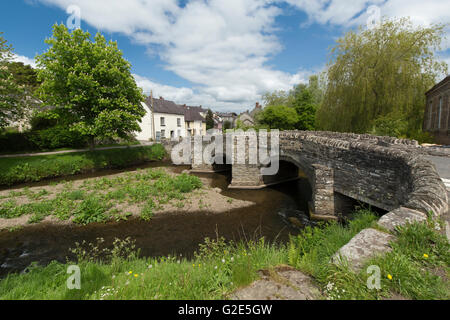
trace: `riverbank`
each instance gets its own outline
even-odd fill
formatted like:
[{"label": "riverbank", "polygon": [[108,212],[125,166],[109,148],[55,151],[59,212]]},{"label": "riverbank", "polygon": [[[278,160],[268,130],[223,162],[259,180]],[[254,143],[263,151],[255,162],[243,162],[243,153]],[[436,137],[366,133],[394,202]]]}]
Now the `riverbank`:
[{"label": "riverbank", "polygon": [[[432,221],[422,224],[417,223],[400,228],[397,243],[393,244],[391,252],[368,261],[365,266],[374,265],[380,268],[380,289],[367,287],[372,273],[366,273],[366,268],[356,273],[345,267],[330,263],[330,259],[337,249],[357,233],[375,223],[378,217],[364,209],[356,213],[352,222],[345,226],[333,223],[314,228],[308,228],[293,238],[290,244],[270,243],[261,238],[257,240],[251,239],[245,242],[227,242],[220,238],[206,239],[191,259],[181,255],[170,255],[158,258],[140,258],[133,241],[129,239],[115,241],[114,246],[106,248],[102,238],[90,245],[86,243],[73,247],[74,258],[67,263],[53,262],[46,266],[31,266],[24,274],[11,274],[0,281],[0,299],[80,299],[103,300],[138,299],[222,299],[268,297],[281,300],[283,296],[266,288],[292,287],[279,275],[287,272],[298,275],[289,277],[308,282],[308,289],[300,286],[295,290],[304,291],[314,288],[314,299],[329,299],[336,300],[359,299],[434,299],[445,300],[449,298],[449,245],[447,240],[436,232]],[[80,267],[81,275],[80,290],[67,289],[67,267],[73,263]],[[271,286],[251,285],[262,282],[275,284]],[[258,280],[262,274],[264,279]]]},{"label": "riverbank", "polygon": [[44,222],[48,224],[79,224],[100,223],[110,221],[122,221],[134,216],[149,221],[154,215],[191,213],[206,210],[212,213],[220,213],[253,205],[253,202],[230,198],[220,194],[221,190],[207,186],[202,179],[185,173],[179,174],[175,173],[169,167],[152,169],[136,170],[94,178],[52,183],[46,186],[28,187],[0,191],[0,229],[14,230],[32,223]]},{"label": "riverbank", "polygon": [[46,179],[65,176],[69,176],[87,172],[93,172],[106,169],[127,167],[151,161],[161,160],[166,156],[166,152],[163,146],[159,144],[148,146],[136,146],[113,148],[109,148],[101,150],[56,154],[52,154],[22,157],[8,157],[0,158],[0,185],[11,186],[19,183],[40,181]]}]

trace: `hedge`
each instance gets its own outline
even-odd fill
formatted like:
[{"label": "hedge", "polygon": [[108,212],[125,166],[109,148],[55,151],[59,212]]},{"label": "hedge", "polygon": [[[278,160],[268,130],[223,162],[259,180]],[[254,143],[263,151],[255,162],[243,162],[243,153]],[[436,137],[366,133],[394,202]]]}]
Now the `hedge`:
[{"label": "hedge", "polygon": [[87,172],[91,172],[103,169],[122,168],[143,163],[149,161],[162,160],[166,154],[164,147],[160,144],[156,144],[151,146],[136,147],[93,151],[40,156],[5,158],[0,158],[0,185],[11,185],[26,182],[35,182],[44,179],[72,175]]}]

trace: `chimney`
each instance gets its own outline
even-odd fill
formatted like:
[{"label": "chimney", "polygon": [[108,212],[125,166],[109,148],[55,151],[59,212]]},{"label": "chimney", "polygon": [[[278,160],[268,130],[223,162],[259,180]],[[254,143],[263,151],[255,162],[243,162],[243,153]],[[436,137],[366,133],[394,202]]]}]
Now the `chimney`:
[{"label": "chimney", "polygon": [[184,104],[184,107],[186,107],[186,104]]},{"label": "chimney", "polygon": [[261,107],[259,103],[260,102],[256,102],[255,109],[260,109]]},{"label": "chimney", "polygon": [[164,99],[161,95],[159,98],[160,100],[164,100]]}]

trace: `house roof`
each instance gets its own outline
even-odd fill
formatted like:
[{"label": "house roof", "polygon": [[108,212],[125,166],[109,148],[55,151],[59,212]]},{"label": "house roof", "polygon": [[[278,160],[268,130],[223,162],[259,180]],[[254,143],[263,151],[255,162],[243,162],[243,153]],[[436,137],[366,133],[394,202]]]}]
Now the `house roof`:
[{"label": "house roof", "polygon": [[185,111],[184,115],[185,117],[185,121],[201,121],[205,122],[206,121],[204,117],[199,113],[201,112],[205,112],[207,111],[203,109],[200,107],[186,106],[184,107]]},{"label": "house roof", "polygon": [[[180,115],[184,115],[186,121],[201,121],[206,122],[205,118],[199,113],[203,112],[205,113],[208,111],[200,106],[193,106],[179,105],[170,100],[166,100],[161,97],[158,99],[153,98],[153,107],[155,113],[162,113]],[[147,97],[146,102],[147,106],[151,109],[151,97]]]},{"label": "house roof", "polygon": [[427,95],[433,91],[437,89],[445,84],[450,81],[450,75],[447,76],[447,77],[438,83],[425,93]]},{"label": "house roof", "polygon": [[[176,104],[172,101],[166,100],[162,98],[156,99],[154,97],[153,102],[154,113],[164,113],[169,114],[184,115],[185,111],[184,107]],[[146,100],[146,103],[151,110],[151,99],[149,96]]]}]

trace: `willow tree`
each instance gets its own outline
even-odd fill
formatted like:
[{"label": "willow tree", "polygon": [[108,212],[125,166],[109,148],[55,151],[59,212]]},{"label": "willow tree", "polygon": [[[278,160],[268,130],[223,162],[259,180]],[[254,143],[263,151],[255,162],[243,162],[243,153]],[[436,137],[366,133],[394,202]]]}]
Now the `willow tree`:
[{"label": "willow tree", "polygon": [[118,48],[117,43],[112,41],[107,42],[105,38],[98,32],[94,38],[94,42],[90,38],[90,34],[79,29],[70,32],[63,24],[53,26],[53,37],[44,41],[51,46],[48,51],[37,57],[38,67],[38,78],[43,82],[38,90],[41,98],[48,105],[58,107],[60,116],[72,130],[87,138],[93,147],[95,138],[128,138],[130,133],[140,130],[138,122],[145,113],[141,103],[144,99],[141,89],[137,87],[130,70],[131,66],[129,62],[123,58],[122,53]]},{"label": "willow tree", "polygon": [[383,122],[383,119],[395,119],[405,123],[405,130],[402,134],[411,137],[421,129],[425,104],[425,92],[433,86],[438,78],[447,72],[447,65],[443,62],[439,62],[435,55],[435,51],[439,50],[444,28],[441,24],[427,27],[414,26],[408,17],[396,20],[386,20],[377,28],[364,30],[360,28],[357,32],[351,31],[338,40],[331,52],[331,58],[325,75],[327,87],[321,106],[317,113],[317,121],[319,129],[346,132],[354,132],[361,133],[373,131],[376,123]]}]

